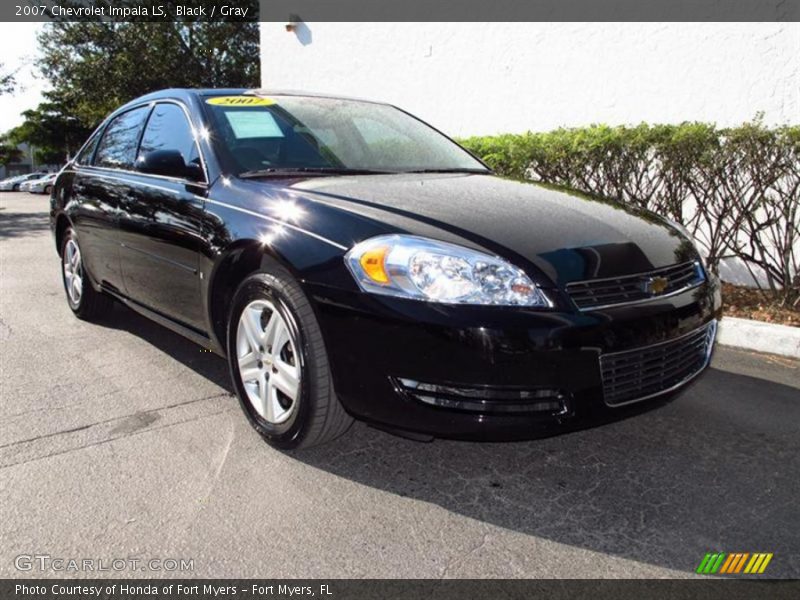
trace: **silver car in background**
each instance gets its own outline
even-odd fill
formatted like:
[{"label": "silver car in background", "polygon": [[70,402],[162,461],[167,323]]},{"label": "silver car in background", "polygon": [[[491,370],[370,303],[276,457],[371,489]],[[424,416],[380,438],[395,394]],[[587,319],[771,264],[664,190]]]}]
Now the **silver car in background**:
[{"label": "silver car in background", "polygon": [[23,183],[27,181],[40,178],[46,176],[47,172],[38,172],[36,173],[21,175],[13,177],[0,181],[0,191],[16,191],[20,190]]},{"label": "silver car in background", "polygon": [[31,180],[22,185],[21,188],[31,193],[45,194],[49,195],[52,190],[52,188],[58,173],[51,173],[39,179]]}]

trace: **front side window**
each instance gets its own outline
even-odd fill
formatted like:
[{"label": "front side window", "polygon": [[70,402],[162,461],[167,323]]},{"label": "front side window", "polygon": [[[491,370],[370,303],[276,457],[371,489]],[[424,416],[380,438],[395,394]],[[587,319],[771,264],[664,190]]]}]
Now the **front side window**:
[{"label": "front side window", "polygon": [[126,112],[115,118],[107,127],[98,148],[94,164],[101,167],[120,168],[129,169],[133,167],[137,147],[144,123],[149,111],[149,107],[141,107]]},{"label": "front side window", "polygon": [[175,150],[179,152],[187,165],[190,164],[201,165],[199,152],[192,127],[188,121],[184,112],[179,106],[171,103],[161,103],[156,105],[148,121],[142,140],[139,152],[140,156],[156,150]]},{"label": "front side window", "polygon": [[[485,166],[459,146],[426,124],[392,106],[368,102],[328,98],[277,96],[256,101],[254,97],[208,97],[205,104],[211,117],[212,141],[237,175],[250,171],[290,169],[346,169],[387,172],[403,172],[431,170],[488,172]],[[249,99],[253,102],[236,102],[237,98]]]}]

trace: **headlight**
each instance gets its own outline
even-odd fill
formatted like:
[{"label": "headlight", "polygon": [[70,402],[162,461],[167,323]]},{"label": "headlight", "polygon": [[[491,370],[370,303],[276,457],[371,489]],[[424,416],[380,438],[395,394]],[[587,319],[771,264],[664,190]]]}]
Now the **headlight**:
[{"label": "headlight", "polygon": [[362,290],[373,293],[448,304],[503,305],[551,307],[551,302],[523,271],[502,259],[456,245],[408,235],[387,235],[373,238],[357,244],[345,256],[346,263]]}]

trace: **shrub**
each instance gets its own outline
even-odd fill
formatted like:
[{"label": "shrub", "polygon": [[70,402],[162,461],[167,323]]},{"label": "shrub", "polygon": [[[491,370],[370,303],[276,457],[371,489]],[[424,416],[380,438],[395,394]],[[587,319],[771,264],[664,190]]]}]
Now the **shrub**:
[{"label": "shrub", "polygon": [[720,259],[731,257],[742,258],[749,268],[757,267],[763,271],[770,289],[780,292],[783,302],[800,302],[800,126],[767,127],[757,118],[736,128],[721,128],[705,123],[684,123],[677,125],[639,125],[634,127],[598,125],[580,128],[564,128],[542,133],[507,134],[464,139],[460,142],[502,176],[562,186],[594,196],[604,197],[656,212],[685,226],[695,238],[713,271],[718,271]]}]

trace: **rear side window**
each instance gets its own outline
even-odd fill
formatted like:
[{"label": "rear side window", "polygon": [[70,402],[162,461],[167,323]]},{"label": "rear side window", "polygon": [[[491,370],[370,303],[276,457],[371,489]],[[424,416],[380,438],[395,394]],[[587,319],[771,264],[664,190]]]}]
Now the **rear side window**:
[{"label": "rear side window", "polygon": [[140,135],[150,107],[140,107],[124,113],[115,118],[106,129],[97,151],[94,164],[102,167],[119,168],[132,168]]},{"label": "rear side window", "polygon": [[87,165],[91,164],[91,160],[98,143],[100,136],[96,135],[91,138],[82,151],[78,155],[76,158],[76,163],[80,165]]}]

